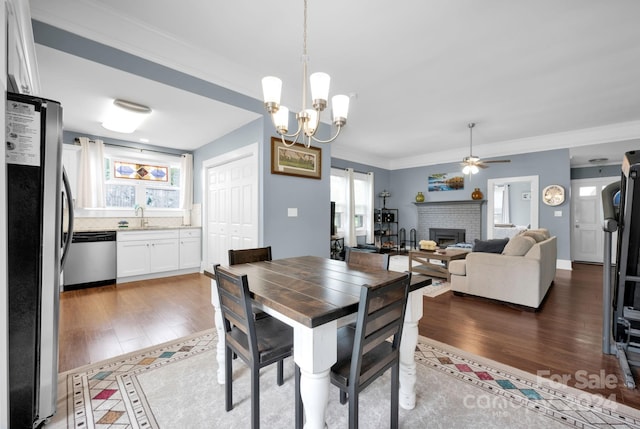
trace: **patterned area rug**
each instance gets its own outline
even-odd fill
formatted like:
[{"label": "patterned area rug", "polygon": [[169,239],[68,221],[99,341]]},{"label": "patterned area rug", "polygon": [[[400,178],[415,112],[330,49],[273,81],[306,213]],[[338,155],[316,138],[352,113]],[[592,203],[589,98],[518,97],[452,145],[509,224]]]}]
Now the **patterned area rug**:
[{"label": "patterned area rug", "polygon": [[[224,388],[216,383],[215,330],[210,330],[181,340],[74,370],[60,375],[58,411],[46,428],[101,429],[150,428],[244,428],[249,427],[250,401],[247,369],[242,363],[234,364],[234,410],[224,412]],[[416,351],[417,371],[417,406],[413,411],[400,410],[400,427],[493,428],[557,427],[598,428],[640,428],[640,412],[597,396],[551,382],[503,365],[477,357],[420,336]],[[274,368],[266,369],[261,375],[261,422],[264,427],[293,427],[293,362],[285,362],[285,385],[277,388]],[[364,391],[360,401],[361,428],[388,427],[389,393],[390,379],[386,374]],[[331,387],[327,416],[328,427],[347,427],[347,407],[339,404],[337,389]]]}]

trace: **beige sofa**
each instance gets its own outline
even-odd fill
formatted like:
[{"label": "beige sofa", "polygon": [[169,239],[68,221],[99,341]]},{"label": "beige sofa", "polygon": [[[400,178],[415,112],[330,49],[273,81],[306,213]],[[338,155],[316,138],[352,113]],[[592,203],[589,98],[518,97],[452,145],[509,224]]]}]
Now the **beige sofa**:
[{"label": "beige sofa", "polygon": [[518,235],[509,240],[502,254],[475,252],[470,252],[464,260],[450,261],[449,268],[451,276],[451,289],[457,294],[468,294],[493,299],[534,309],[538,309],[555,277],[557,256],[556,237],[549,237],[547,230],[543,230],[543,235],[530,234],[531,236]]}]

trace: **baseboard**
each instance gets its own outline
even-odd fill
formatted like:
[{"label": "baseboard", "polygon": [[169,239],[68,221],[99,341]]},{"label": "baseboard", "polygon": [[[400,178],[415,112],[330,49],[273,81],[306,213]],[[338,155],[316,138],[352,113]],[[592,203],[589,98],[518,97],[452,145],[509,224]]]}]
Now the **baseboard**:
[{"label": "baseboard", "polygon": [[557,259],[556,268],[559,269],[572,271],[572,264],[570,260],[563,260]]},{"label": "baseboard", "polygon": [[116,283],[119,284],[137,281],[147,280],[168,277],[180,275],[196,273],[201,271],[200,267],[193,267],[195,268],[190,268],[168,271],[161,272],[151,273],[135,276],[123,277],[119,277],[116,279]]}]

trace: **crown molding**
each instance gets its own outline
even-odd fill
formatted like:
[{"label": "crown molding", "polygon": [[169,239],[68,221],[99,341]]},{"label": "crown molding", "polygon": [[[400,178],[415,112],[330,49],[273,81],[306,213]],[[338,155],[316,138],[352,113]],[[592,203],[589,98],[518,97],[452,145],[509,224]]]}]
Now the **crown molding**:
[{"label": "crown molding", "polygon": [[[485,144],[476,146],[477,152],[483,154],[483,159],[496,157],[567,148],[567,149],[598,144],[620,142],[640,138],[640,121],[628,121],[630,122],[619,123],[570,131]],[[461,150],[449,150],[434,153],[422,154],[390,161],[390,170],[409,168],[446,163],[459,162],[466,153]]]}]

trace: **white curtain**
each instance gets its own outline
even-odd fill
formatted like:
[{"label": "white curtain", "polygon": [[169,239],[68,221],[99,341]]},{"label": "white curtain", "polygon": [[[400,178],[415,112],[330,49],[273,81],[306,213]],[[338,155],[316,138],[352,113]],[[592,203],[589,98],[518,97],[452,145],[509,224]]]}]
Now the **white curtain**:
[{"label": "white curtain", "polygon": [[510,200],[509,196],[510,194],[510,186],[508,185],[504,185],[502,195],[502,224],[510,224]]},{"label": "white curtain", "polygon": [[103,140],[97,140],[91,141],[86,137],[79,137],[81,147],[79,171],[78,176],[78,194],[76,198],[76,205],[80,208],[105,208],[104,147]]},{"label": "white curtain", "polygon": [[367,181],[368,201],[370,209],[367,216],[365,220],[366,224],[366,243],[374,243],[375,239],[374,234],[374,223],[373,208],[375,205],[374,182],[374,172],[369,172],[366,179]]},{"label": "white curtain", "polygon": [[356,212],[355,207],[354,177],[354,170],[351,168],[346,168],[346,199],[345,222],[344,229],[345,235],[344,240],[345,246],[353,247],[357,246],[357,242],[356,229],[354,220]]},{"label": "white curtain", "polygon": [[186,211],[192,209],[193,199],[193,156],[190,154],[183,154],[181,158],[180,177],[180,182],[183,192],[181,193],[180,204],[180,208]]}]

